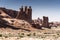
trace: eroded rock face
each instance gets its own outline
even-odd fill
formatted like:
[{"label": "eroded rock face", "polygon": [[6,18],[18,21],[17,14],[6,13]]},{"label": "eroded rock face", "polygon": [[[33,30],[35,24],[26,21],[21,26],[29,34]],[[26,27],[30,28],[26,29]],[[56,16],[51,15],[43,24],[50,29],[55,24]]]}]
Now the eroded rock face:
[{"label": "eroded rock face", "polygon": [[29,24],[27,21],[23,20],[17,20],[19,21],[15,20],[14,25],[15,26],[18,28],[24,28],[28,29],[31,28],[30,22]]},{"label": "eroded rock face", "polygon": [[26,5],[24,9],[23,7],[23,5],[20,9],[20,10],[16,18],[19,19],[26,20],[24,21],[32,22],[32,9],[30,5],[29,7],[29,9]]},{"label": "eroded rock face", "polygon": [[[12,10],[13,9],[8,9],[0,7],[0,17],[5,18],[14,18],[24,20],[30,22],[32,21],[32,10],[31,6],[27,7],[26,5],[23,9],[23,7],[20,8],[20,11]],[[2,16],[2,14],[3,14],[3,15]]]},{"label": "eroded rock face", "polygon": [[49,22],[47,21],[49,21],[48,17],[43,16],[43,22],[42,26],[45,27],[49,27]]},{"label": "eroded rock face", "polygon": [[[31,26],[31,24],[30,24],[32,21],[32,10],[31,6],[27,7],[26,5],[23,9],[23,7],[20,8],[20,11],[12,10],[13,9],[8,9],[0,7],[0,18],[1,18],[6,21],[7,21],[9,26],[12,26],[18,28],[28,28],[28,30]],[[2,22],[3,22],[3,21],[2,20]]]},{"label": "eroded rock face", "polygon": [[29,29],[32,29],[32,25],[28,22],[24,20],[16,19],[12,19],[2,18],[5,20],[9,23],[9,25],[14,27],[17,28]]}]

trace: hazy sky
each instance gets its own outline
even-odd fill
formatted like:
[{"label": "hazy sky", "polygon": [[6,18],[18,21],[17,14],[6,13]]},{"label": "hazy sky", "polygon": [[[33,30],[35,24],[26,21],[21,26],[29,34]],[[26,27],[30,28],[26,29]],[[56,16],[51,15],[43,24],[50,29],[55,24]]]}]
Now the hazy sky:
[{"label": "hazy sky", "polygon": [[42,18],[44,16],[48,16],[49,17],[49,21],[60,21],[60,0],[0,0],[0,7],[5,7],[10,9],[19,10],[19,9],[22,5],[26,6],[26,5],[28,6],[32,6],[32,10],[33,8],[32,13],[32,18],[35,19],[39,17]]}]

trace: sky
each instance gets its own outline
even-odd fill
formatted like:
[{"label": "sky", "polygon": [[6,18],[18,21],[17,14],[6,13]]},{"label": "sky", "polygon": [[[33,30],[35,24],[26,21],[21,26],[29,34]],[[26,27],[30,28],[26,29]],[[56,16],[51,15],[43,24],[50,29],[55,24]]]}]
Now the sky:
[{"label": "sky", "polygon": [[9,9],[18,10],[19,10],[19,9],[22,5],[25,6],[31,6],[32,8],[32,19],[37,19],[39,16],[39,18],[43,18],[43,16],[48,16],[49,17],[49,21],[60,21],[60,0],[0,0],[0,7],[4,7]]}]

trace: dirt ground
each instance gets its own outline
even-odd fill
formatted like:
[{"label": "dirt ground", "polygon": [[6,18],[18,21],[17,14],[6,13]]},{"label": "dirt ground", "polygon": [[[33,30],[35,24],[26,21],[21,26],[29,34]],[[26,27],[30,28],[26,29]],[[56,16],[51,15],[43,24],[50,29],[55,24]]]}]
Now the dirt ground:
[{"label": "dirt ground", "polygon": [[56,27],[52,27],[51,29],[46,28],[42,28],[45,30],[38,29],[31,31],[21,30],[23,29],[16,30],[8,28],[1,28],[0,31],[0,40],[60,40],[60,27],[54,28]]}]

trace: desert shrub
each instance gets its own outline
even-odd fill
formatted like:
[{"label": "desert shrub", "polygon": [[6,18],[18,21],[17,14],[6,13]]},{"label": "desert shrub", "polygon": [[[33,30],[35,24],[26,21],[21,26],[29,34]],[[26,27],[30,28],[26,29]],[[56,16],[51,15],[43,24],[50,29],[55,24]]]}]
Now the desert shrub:
[{"label": "desert shrub", "polygon": [[8,36],[3,36],[6,38],[8,38]]},{"label": "desert shrub", "polygon": [[33,33],[33,36],[36,36],[36,33]]},{"label": "desert shrub", "polygon": [[2,37],[2,34],[0,34],[0,37]]},{"label": "desert shrub", "polygon": [[30,34],[27,34],[27,36],[31,36],[31,32]]},{"label": "desert shrub", "polygon": [[21,35],[24,35],[24,33],[21,33]]},{"label": "desert shrub", "polygon": [[58,33],[57,35],[59,35]]},{"label": "desert shrub", "polygon": [[41,38],[46,38],[42,36]]},{"label": "desert shrub", "polygon": [[20,39],[18,36],[17,39]]},{"label": "desert shrub", "polygon": [[21,38],[25,37],[23,35],[19,35],[20,39]]},{"label": "desert shrub", "polygon": [[19,37],[23,38],[24,37],[24,33],[20,33],[22,34],[19,34]]},{"label": "desert shrub", "polygon": [[55,37],[57,35],[52,35]]},{"label": "desert shrub", "polygon": [[46,34],[48,33],[43,33]]}]

